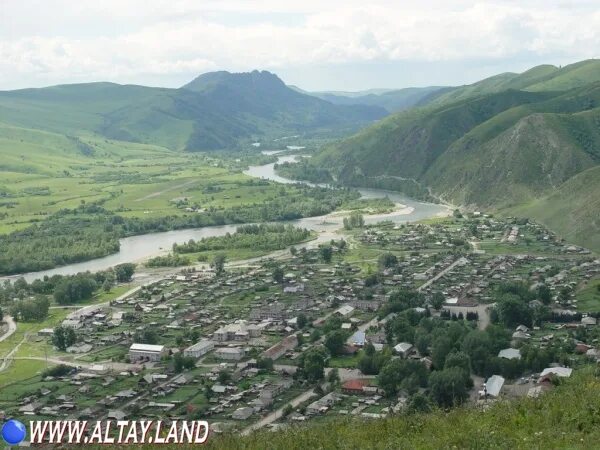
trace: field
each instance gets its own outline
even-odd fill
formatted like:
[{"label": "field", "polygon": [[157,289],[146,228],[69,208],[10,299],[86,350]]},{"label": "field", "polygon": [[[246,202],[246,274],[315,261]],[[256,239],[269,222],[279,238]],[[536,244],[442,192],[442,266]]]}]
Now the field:
[{"label": "field", "polygon": [[0,125],[0,145],[3,149],[3,159],[0,168],[4,171],[0,188],[0,232],[5,233],[28,226],[63,208],[74,208],[82,203],[101,202],[109,211],[117,211],[125,217],[158,217],[186,212],[185,208],[203,209],[228,208],[250,203],[261,203],[284,193],[289,188],[253,182],[251,178],[241,174],[239,158],[227,160],[226,157],[218,160],[197,154],[178,153],[156,146],[112,141],[95,137],[72,138],[51,133]]}]

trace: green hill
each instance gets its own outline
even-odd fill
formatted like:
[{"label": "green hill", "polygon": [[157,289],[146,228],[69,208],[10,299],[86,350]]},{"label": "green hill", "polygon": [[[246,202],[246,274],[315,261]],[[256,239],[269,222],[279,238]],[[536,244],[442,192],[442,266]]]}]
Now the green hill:
[{"label": "green hill", "polygon": [[488,409],[474,408],[458,408],[448,412],[436,411],[425,414],[401,415],[380,420],[340,419],[329,420],[303,426],[295,426],[276,432],[263,431],[243,437],[235,435],[210,435],[207,445],[208,449],[339,449],[523,449],[597,449],[600,438],[600,379],[589,371],[585,371],[553,390],[537,398],[525,398],[494,403]]},{"label": "green hill", "polygon": [[420,100],[417,106],[446,104],[483,95],[505,91],[511,89],[535,91],[563,91],[595,82],[600,81],[600,60],[592,59],[565,66],[561,68],[550,65],[542,65],[534,67],[520,74],[514,73],[505,73],[493,76],[469,85],[445,89],[434,92]]},{"label": "green hill", "polygon": [[388,111],[376,106],[354,105],[335,105],[317,98],[299,93],[289,88],[274,74],[255,71],[250,73],[238,74],[219,72],[203,75],[180,89],[172,89],[105,83],[80,84],[0,92],[0,115],[4,122],[24,128],[38,129],[66,134],[95,133],[113,139],[159,145],[178,150],[209,150],[235,147],[242,141],[280,136],[291,133],[339,132],[343,130],[354,130],[386,115]]},{"label": "green hill", "polygon": [[[484,80],[461,90],[447,91],[427,105],[393,115],[352,137],[326,148],[313,158],[312,163],[329,168],[333,175],[343,184],[389,186],[389,181],[395,179],[409,179],[446,201],[459,205],[499,210],[510,209],[556,194],[552,201],[572,203],[567,208],[574,205],[578,194],[575,190],[585,188],[582,183],[565,184],[573,177],[600,164],[600,80],[600,61],[591,60],[557,69],[550,66],[539,66],[519,75],[505,74]],[[569,234],[574,242],[600,250],[598,242],[585,231],[595,230],[591,217],[600,215],[598,202],[592,202],[586,206],[591,213],[578,215],[578,231]],[[545,219],[547,224],[558,223],[556,230],[562,233],[569,231],[555,220],[544,217],[540,208],[527,210],[534,218]],[[600,178],[588,176],[586,182],[592,191],[598,190]],[[568,189],[571,200],[559,193],[563,185]],[[582,198],[590,198],[586,192],[581,191]]]},{"label": "green hill", "polygon": [[555,230],[568,241],[583,243],[594,249],[600,249],[600,188],[600,166],[595,166],[576,175],[565,182],[549,195],[512,209],[508,212],[518,215],[534,217],[550,228]]}]

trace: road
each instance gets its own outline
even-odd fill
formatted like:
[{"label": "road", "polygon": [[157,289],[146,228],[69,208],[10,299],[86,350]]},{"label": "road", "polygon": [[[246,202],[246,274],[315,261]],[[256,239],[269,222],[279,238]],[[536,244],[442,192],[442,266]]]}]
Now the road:
[{"label": "road", "polygon": [[427,281],[416,290],[420,291],[428,287],[440,278],[450,271],[456,266],[461,263],[465,261],[467,261],[464,257],[460,257],[455,261],[436,275]]},{"label": "road", "polygon": [[4,371],[8,366],[10,361],[17,358],[13,358],[13,356],[18,350],[20,346],[24,343],[27,338],[27,334],[25,334],[25,335],[21,341],[2,359],[2,363],[0,365],[0,372]]},{"label": "road", "polygon": [[306,391],[293,399],[285,405],[269,414],[254,424],[248,427],[241,432],[242,435],[247,435],[254,431],[259,429],[277,420],[282,417],[283,411],[288,404],[295,408],[306,401],[312,397],[316,395],[313,389],[309,389],[311,390]]},{"label": "road", "polygon": [[13,334],[14,334],[17,328],[16,322],[14,321],[13,317],[6,315],[5,317],[4,315],[4,320],[8,326],[8,330],[1,336],[0,337],[0,343],[8,338]]}]

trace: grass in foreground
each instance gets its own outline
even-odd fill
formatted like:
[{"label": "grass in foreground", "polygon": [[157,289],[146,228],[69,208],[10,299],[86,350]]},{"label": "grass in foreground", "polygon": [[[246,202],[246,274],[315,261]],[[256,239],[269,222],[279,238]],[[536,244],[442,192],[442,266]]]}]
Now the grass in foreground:
[{"label": "grass in foreground", "polygon": [[460,408],[449,412],[437,411],[428,414],[396,417],[374,421],[345,419],[304,426],[294,426],[280,432],[262,431],[246,437],[215,435],[211,436],[207,448],[214,449],[424,449],[560,449],[568,448],[587,449],[597,448],[600,441],[600,375],[597,368],[595,374],[588,370],[576,375],[563,385],[537,399],[524,398],[516,401],[499,402],[486,411],[473,408]]}]

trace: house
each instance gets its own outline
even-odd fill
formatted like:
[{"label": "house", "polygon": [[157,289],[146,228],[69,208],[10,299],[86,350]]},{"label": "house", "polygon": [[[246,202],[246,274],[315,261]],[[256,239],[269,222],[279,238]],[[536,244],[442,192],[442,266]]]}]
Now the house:
[{"label": "house", "polygon": [[81,344],[77,345],[74,345],[66,348],[66,352],[69,353],[81,354],[90,352],[93,348],[93,346],[89,344]]},{"label": "house", "polygon": [[514,359],[521,359],[521,354],[519,349],[509,348],[505,349],[504,349],[499,352],[498,357],[511,360]]},{"label": "house", "polygon": [[404,358],[408,357],[414,350],[414,349],[413,345],[409,343],[404,342],[398,344],[394,346],[394,350],[396,353]]},{"label": "house", "polygon": [[195,358],[199,358],[203,356],[214,349],[215,343],[209,340],[202,340],[197,343],[189,347],[184,350],[184,356],[189,357]]},{"label": "house", "polygon": [[550,367],[552,368],[547,368],[542,371],[540,375],[539,382],[548,381],[552,376],[563,377],[570,377],[572,373],[572,369],[564,367]]},{"label": "house", "polygon": [[239,361],[245,356],[245,352],[243,348],[235,347],[224,347],[218,348],[215,352],[215,357],[226,360],[230,360]]},{"label": "house", "polygon": [[515,331],[512,335],[512,339],[517,341],[521,341],[530,339],[531,337],[531,335],[523,331]]},{"label": "house", "polygon": [[342,306],[333,313],[339,315],[343,317],[348,317],[352,315],[355,309],[354,307],[348,304]]},{"label": "house", "polygon": [[369,386],[370,380],[366,379],[353,379],[347,381],[343,383],[342,388],[342,393],[350,395],[360,395],[365,394],[365,387]]},{"label": "house", "polygon": [[282,356],[289,351],[295,349],[298,345],[298,340],[297,335],[293,334],[288,336],[281,341],[263,352],[261,356],[264,358],[269,358],[274,361]]},{"label": "house", "polygon": [[223,326],[214,332],[213,339],[218,342],[233,341],[246,341],[250,338],[260,337],[261,333],[261,328],[255,325],[248,325],[244,320],[239,320],[234,323]]},{"label": "house", "polygon": [[119,410],[110,410],[107,415],[106,418],[110,420],[114,420],[119,421],[123,420],[127,417],[125,413],[123,411]]},{"label": "house", "polygon": [[310,404],[306,408],[306,414],[311,415],[323,413],[325,412],[332,406],[342,398],[334,392],[331,392],[320,399]]},{"label": "house", "polygon": [[490,396],[495,398],[498,397],[504,384],[505,380],[504,378],[498,375],[494,375],[487,379],[484,385],[484,389],[480,392],[480,396]]},{"label": "house", "polygon": [[352,345],[359,347],[363,347],[366,343],[366,335],[364,331],[357,331],[351,336],[349,340],[349,344]]},{"label": "house", "polygon": [[236,420],[245,420],[249,418],[253,413],[254,412],[253,408],[249,407],[243,407],[236,409],[232,414],[232,418]]},{"label": "house", "polygon": [[588,316],[581,318],[581,324],[585,326],[593,326],[597,325],[597,319],[593,317],[589,316]]},{"label": "house", "polygon": [[134,343],[130,346],[129,351],[129,358],[132,362],[145,360],[150,361],[160,361],[162,357],[166,355],[166,348],[162,345],[155,345]]}]

